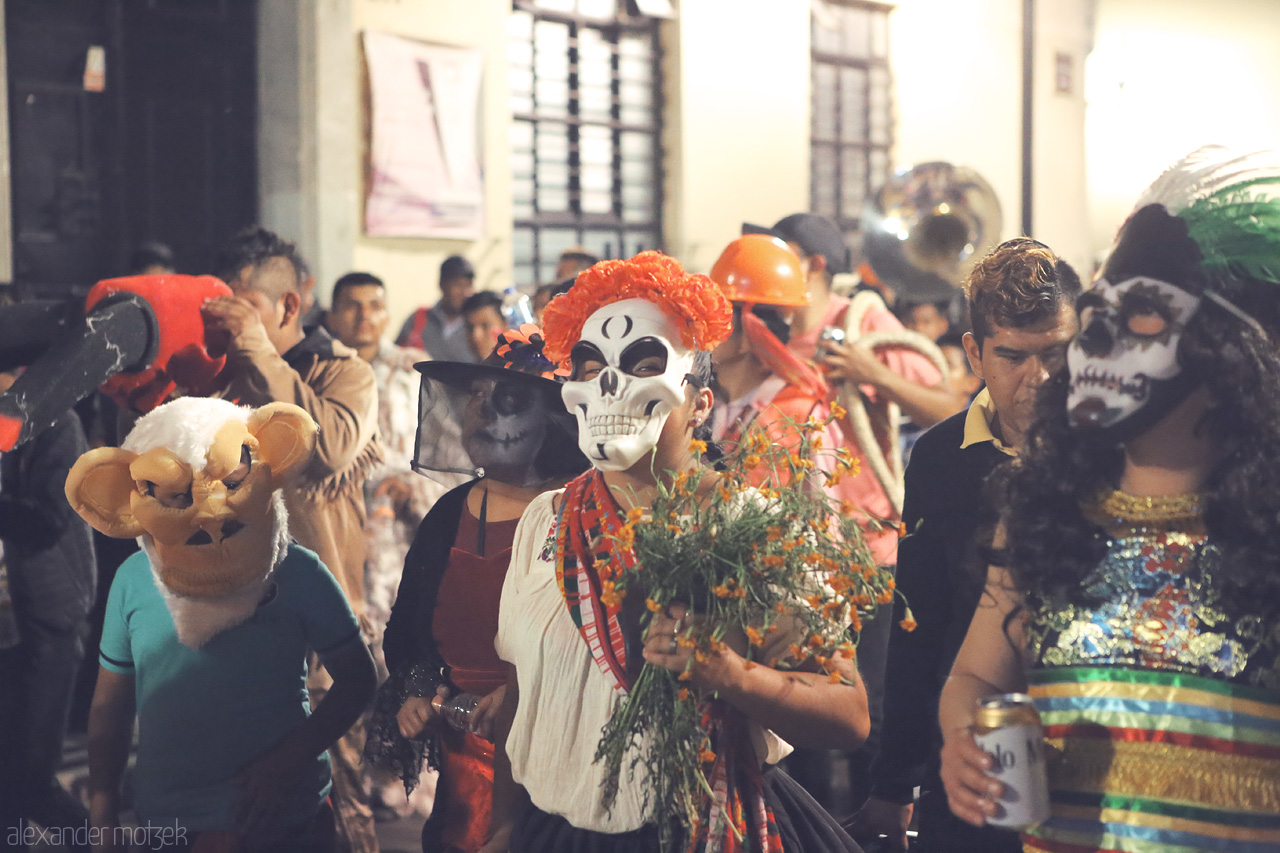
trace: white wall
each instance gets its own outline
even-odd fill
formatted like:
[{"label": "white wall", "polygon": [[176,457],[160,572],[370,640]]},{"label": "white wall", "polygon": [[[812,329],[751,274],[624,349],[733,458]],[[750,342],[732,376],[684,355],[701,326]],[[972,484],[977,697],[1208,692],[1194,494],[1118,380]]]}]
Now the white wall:
[{"label": "white wall", "polygon": [[743,221],[767,224],[809,207],[809,0],[682,0],[679,19],[665,29],[666,131],[664,135],[667,171],[665,217],[667,248],[691,270],[707,272],[728,242],[739,236]]},{"label": "white wall", "polygon": [[[1093,41],[1093,0],[1039,0],[1036,6],[1036,39],[1033,78],[1034,101],[1033,136],[1033,234],[1070,262],[1087,282],[1092,272],[1093,247],[1089,225],[1086,142],[1084,128],[1086,110],[1085,89],[1086,60]],[[1069,92],[1056,91],[1056,55],[1063,54],[1071,64]],[[1009,236],[1018,233],[1015,222],[1010,223]]]},{"label": "white wall", "polygon": [[[993,186],[1002,206],[1004,239],[1021,233],[1022,45],[1022,3],[1017,0],[901,0],[890,18],[891,58],[895,89],[896,128],[894,158],[900,166],[940,159],[976,169]],[[1084,107],[1083,85],[1084,59],[1091,35],[1088,27],[1091,0],[1041,0],[1037,5],[1033,83],[1033,234],[1075,265],[1085,265],[1090,255],[1085,186]],[[1074,59],[1076,80],[1071,94],[1054,92],[1055,54],[1065,53]]]},{"label": "white wall", "polygon": [[890,18],[890,40],[896,117],[894,159],[901,166],[938,159],[975,168],[993,186],[1002,204],[1005,235],[1016,233],[1020,216],[1021,178],[1021,0],[983,0],[979,2],[955,2],[951,0],[902,0]]},{"label": "white wall", "polygon": [[1140,192],[1170,163],[1202,144],[1221,143],[1242,149],[1280,146],[1280,3],[1271,0],[1098,0],[1098,42],[1089,62],[1087,136],[1089,185],[1093,243],[1104,252]]}]

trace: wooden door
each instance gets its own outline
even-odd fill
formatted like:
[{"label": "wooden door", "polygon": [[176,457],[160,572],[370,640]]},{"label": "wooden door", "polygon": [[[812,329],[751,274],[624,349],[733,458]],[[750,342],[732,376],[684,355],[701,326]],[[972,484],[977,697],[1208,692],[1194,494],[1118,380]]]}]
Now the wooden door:
[{"label": "wooden door", "polygon": [[[85,290],[98,279],[124,274],[129,253],[143,240],[160,240],[174,248],[180,272],[207,272],[212,253],[229,233],[256,220],[256,3],[251,0],[6,0],[15,280],[37,296],[54,296]],[[106,90],[85,91],[85,60],[92,45],[101,46],[106,56]]]}]

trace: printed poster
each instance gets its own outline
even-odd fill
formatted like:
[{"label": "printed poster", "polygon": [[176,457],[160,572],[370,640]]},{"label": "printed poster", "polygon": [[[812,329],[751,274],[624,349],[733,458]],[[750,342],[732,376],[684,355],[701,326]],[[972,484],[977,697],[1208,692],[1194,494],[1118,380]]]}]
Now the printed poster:
[{"label": "printed poster", "polygon": [[479,239],[484,227],[483,178],[479,156],[479,113],[484,54],[478,49],[431,44],[378,32],[364,31],[363,40],[370,84],[370,176],[365,211],[365,231],[369,236]]}]

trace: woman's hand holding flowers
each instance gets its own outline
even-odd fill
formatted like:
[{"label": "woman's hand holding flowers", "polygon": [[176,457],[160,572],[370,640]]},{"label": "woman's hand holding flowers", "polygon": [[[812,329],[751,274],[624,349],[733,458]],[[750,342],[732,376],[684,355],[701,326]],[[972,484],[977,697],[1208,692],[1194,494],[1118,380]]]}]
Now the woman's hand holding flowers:
[{"label": "woman's hand holding flowers", "polygon": [[[685,604],[674,603],[669,606],[654,612],[646,633],[643,654],[648,663],[689,676],[685,679],[692,686],[705,691],[722,691],[731,687],[737,680],[746,662],[741,653],[727,642],[712,641],[710,649],[699,649],[697,639],[705,622],[705,617],[691,613]],[[745,637],[741,637],[742,643],[731,643],[746,649]]]}]

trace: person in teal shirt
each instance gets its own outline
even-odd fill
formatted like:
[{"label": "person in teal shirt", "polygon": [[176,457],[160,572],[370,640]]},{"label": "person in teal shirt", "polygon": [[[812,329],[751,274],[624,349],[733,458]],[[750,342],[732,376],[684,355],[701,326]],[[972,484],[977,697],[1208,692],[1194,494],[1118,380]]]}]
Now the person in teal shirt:
[{"label": "person in teal shirt", "polygon": [[[241,789],[233,782],[238,773],[304,722],[310,713],[304,679],[307,650],[315,650],[328,667],[334,658],[365,653],[355,617],[333,577],[313,553],[294,544],[275,573],[273,585],[249,620],[212,638],[198,650],[177,642],[173,619],[154,580],[146,554],[136,553],[122,565],[110,589],[100,650],[100,667],[125,682],[133,682],[139,735],[135,782],[135,810],[142,821],[159,826],[181,825],[191,834],[213,830],[236,830]],[[328,757],[322,752],[299,764],[297,777],[286,783],[274,823],[279,826],[302,826],[316,816],[331,787]]]},{"label": "person in teal shirt", "polygon": [[[143,847],[180,851],[184,844],[248,851],[327,851],[335,848],[335,817],[326,800],[332,782],[326,748],[357,719],[372,697],[377,678],[355,616],[336,579],[314,553],[291,542],[279,487],[287,475],[308,460],[315,424],[299,407],[276,403],[255,411],[222,400],[186,399],[169,403],[140,420],[122,448],[88,453],[72,468],[65,491],[79,513],[100,530],[114,536],[137,535],[143,549],[120,566],[109,593],[100,652],[100,669],[89,724],[90,812],[96,850],[116,850],[143,838]],[[133,806],[143,829],[119,828],[120,791],[136,718],[138,734]],[[315,653],[335,680],[327,697],[312,710],[305,684],[308,655]]]}]

